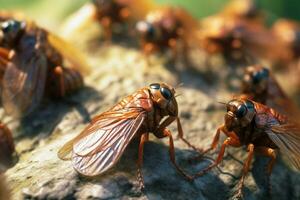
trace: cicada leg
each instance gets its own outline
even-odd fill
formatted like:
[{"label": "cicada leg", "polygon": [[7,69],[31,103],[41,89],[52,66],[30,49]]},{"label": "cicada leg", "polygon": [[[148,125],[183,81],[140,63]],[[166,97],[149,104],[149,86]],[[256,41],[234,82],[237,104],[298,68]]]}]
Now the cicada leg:
[{"label": "cicada leg", "polygon": [[177,124],[178,134],[178,138],[182,140],[187,146],[193,149],[198,152],[203,152],[202,149],[200,149],[196,147],[193,145],[183,137],[184,135],[184,134],[181,123],[179,118],[177,118]]},{"label": "cicada leg", "polygon": [[60,67],[61,66],[58,66],[54,68],[54,76],[53,81],[54,81],[57,88],[52,88],[56,91],[52,91],[52,93],[54,96],[63,97],[67,94],[72,92],[82,87],[83,85],[83,81],[82,77],[79,72],[73,69]]},{"label": "cicada leg", "polygon": [[[218,145],[221,132],[221,131],[223,132],[227,132],[225,131],[224,130],[224,125],[221,125],[217,130],[212,143],[210,147],[204,150],[199,151],[199,150],[197,151],[201,154],[191,159],[192,160],[198,160],[202,158],[205,154],[215,149],[216,149],[217,145]],[[229,138],[229,135],[228,136]]]},{"label": "cicada leg", "polygon": [[147,142],[149,138],[148,139],[149,135],[150,134],[146,133],[142,135],[140,139],[139,147],[138,160],[137,165],[138,163],[137,180],[138,180],[140,189],[143,190],[145,188],[144,184],[144,180],[142,172],[143,158],[144,146],[145,142]]},{"label": "cicada leg", "polygon": [[276,160],[276,151],[274,149],[266,147],[255,147],[255,153],[265,156],[270,157],[270,160],[267,166],[266,171],[267,169],[268,181],[268,192],[269,196],[271,194],[271,190],[270,177],[272,170]]},{"label": "cicada leg", "polygon": [[178,43],[176,39],[174,38],[172,38],[168,40],[168,46],[171,48],[172,52],[172,58],[175,62],[178,56],[178,51],[177,47],[178,47],[177,43]]},{"label": "cicada leg", "polygon": [[179,166],[178,165],[176,162],[175,153],[174,144],[172,134],[168,129],[164,129],[163,134],[165,137],[169,137],[169,153],[170,159],[173,164],[178,172],[185,178],[189,181],[191,181],[194,179],[189,175]]},{"label": "cicada leg", "polygon": [[175,152],[173,139],[172,134],[166,127],[176,120],[177,117],[173,117],[171,116],[166,119],[165,119],[154,133],[155,136],[159,138],[169,137],[169,153],[170,159],[172,163],[175,167],[178,172],[189,181],[193,180],[191,176],[186,173],[182,168],[177,165],[175,157]]},{"label": "cicada leg", "polygon": [[151,65],[150,59],[150,55],[155,51],[155,45],[153,43],[147,42],[143,42],[142,40],[141,44],[142,46],[142,50],[144,55],[146,59],[147,64],[150,65]]},{"label": "cicada leg", "polygon": [[112,37],[112,22],[110,17],[103,17],[100,21],[100,22],[103,27],[104,33],[104,37],[106,41],[107,42],[109,43],[111,41]]},{"label": "cicada leg", "polygon": [[238,184],[238,189],[236,195],[234,196],[238,198],[242,197],[242,191],[244,184],[244,180],[249,170],[253,156],[254,152],[254,146],[253,144],[249,144],[247,148],[248,152],[248,156],[244,164],[243,169],[243,173],[241,178]]},{"label": "cicada leg", "polygon": [[195,174],[193,178],[196,178],[203,175],[218,165],[223,159],[226,147],[231,146],[237,147],[241,146],[241,145],[240,141],[232,137],[228,137],[223,143],[220,150],[217,158],[214,163],[213,163],[201,171]]}]

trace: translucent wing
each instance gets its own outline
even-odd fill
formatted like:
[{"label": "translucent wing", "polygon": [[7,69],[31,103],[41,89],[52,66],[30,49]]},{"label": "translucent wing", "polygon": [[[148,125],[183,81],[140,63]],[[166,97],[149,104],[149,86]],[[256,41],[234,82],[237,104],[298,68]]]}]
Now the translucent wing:
[{"label": "translucent wing", "polygon": [[94,119],[90,125],[78,136],[69,142],[58,152],[58,156],[63,159],[66,159],[68,155],[72,152],[72,160],[74,168],[80,173],[89,176],[93,176],[98,175],[104,172],[114,165],[117,162],[129,143],[136,134],[143,122],[146,114],[140,110],[142,109],[133,108],[129,108],[117,111],[107,112]]},{"label": "translucent wing", "polygon": [[39,104],[43,96],[45,87],[47,71],[47,60],[44,54],[35,48],[36,42],[34,36],[27,36],[23,38],[23,44],[24,49],[17,52],[13,57],[10,63],[8,64],[4,74],[2,85],[2,101],[4,109],[7,113],[16,117],[24,116],[34,110]]},{"label": "translucent wing", "polygon": [[48,32],[48,36],[47,38],[51,45],[58,51],[63,55],[63,57],[71,63],[72,67],[76,69],[80,72],[84,74],[88,74],[90,69],[87,63],[88,63],[86,58],[84,54],[79,51],[73,46],[68,42],[51,33]]},{"label": "translucent wing", "polygon": [[290,162],[296,169],[300,170],[300,130],[299,126],[291,123],[280,125],[275,125],[271,127],[271,130],[267,131],[268,135],[273,142],[277,145],[282,153],[287,157]]}]

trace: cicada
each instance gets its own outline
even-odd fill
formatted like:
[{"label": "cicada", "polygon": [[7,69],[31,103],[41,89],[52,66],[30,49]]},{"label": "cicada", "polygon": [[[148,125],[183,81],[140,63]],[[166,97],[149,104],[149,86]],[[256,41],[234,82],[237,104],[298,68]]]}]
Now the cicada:
[{"label": "cicada", "polygon": [[220,14],[217,14],[206,18],[201,21],[200,28],[197,35],[200,45],[204,50],[210,54],[216,54],[218,53],[224,55],[225,58],[230,59],[238,60],[243,59],[247,59],[251,58],[253,61],[255,57],[262,58],[268,57],[265,51],[270,49],[275,46],[274,42],[273,37],[262,23],[253,23],[249,21],[238,18]]},{"label": "cicada", "polygon": [[183,140],[189,146],[195,148],[188,141],[183,138],[183,132],[178,114],[178,107],[175,95],[175,89],[164,83],[153,83],[150,85],[140,89],[134,93],[124,98],[118,103],[110,109],[95,117],[89,125],[76,137],[65,144],[58,152],[58,157],[64,160],[68,159],[72,159],[73,166],[77,172],[86,176],[96,176],[102,174],[115,165],[122,155],[130,142],[135,138],[140,138],[138,160],[138,180],[141,188],[144,188],[144,183],[141,171],[143,160],[143,155],[144,143],[148,140],[148,136],[151,131],[157,138],[169,138],[169,153],[171,161],[179,173],[189,180],[192,178],[180,168],[176,163],[172,133],[166,127],[176,120],[179,134],[179,138]]},{"label": "cicada", "polygon": [[15,148],[13,139],[12,134],[8,127],[2,123],[0,123],[0,174],[3,172],[13,164],[13,155],[15,151]]},{"label": "cicada", "polygon": [[128,27],[128,31],[132,28],[136,21],[144,17],[146,12],[156,6],[151,0],[142,0],[144,1],[136,0],[91,0],[91,2],[84,5],[81,9],[71,16],[66,24],[65,23],[66,28],[64,31],[66,35],[72,34],[72,32],[81,30],[83,26],[84,27],[91,22],[95,21],[100,23],[104,31],[104,36],[106,40],[110,40],[113,33],[117,32],[117,30],[123,30],[124,25]]},{"label": "cicada", "polygon": [[[63,97],[83,86],[83,79],[80,73],[76,68],[81,69],[84,73],[88,69],[85,61],[80,53],[70,45],[61,39],[42,28],[38,27],[35,23],[29,20],[21,20],[10,17],[3,17],[0,12],[0,63],[1,69],[0,73],[1,87],[1,98],[3,106],[7,113],[16,117],[24,116],[34,110],[40,103],[44,96],[55,97]],[[69,62],[72,68],[66,68],[65,61]]]},{"label": "cicada", "polygon": [[197,20],[192,17],[187,11],[182,8],[176,7],[161,7],[163,8],[158,8],[151,11],[146,15],[145,19],[138,22],[136,28],[140,37],[140,41],[143,51],[147,55],[155,51],[158,51],[166,49],[171,49],[173,53],[173,57],[176,58],[178,53],[178,47],[183,47],[179,53],[186,54],[189,46],[194,42],[196,30],[198,26]]},{"label": "cicada", "polygon": [[275,162],[278,150],[286,156],[290,162],[296,169],[300,170],[300,130],[298,125],[294,122],[290,120],[284,115],[282,115],[273,109],[267,106],[245,98],[231,99],[226,105],[227,111],[224,119],[225,123],[218,128],[210,148],[209,148],[203,152],[206,153],[211,150],[216,149],[222,131],[227,137],[221,146],[217,159],[210,165],[196,174],[195,177],[201,176],[215,167],[222,161],[227,146],[240,147],[244,145],[247,146],[248,156],[245,162],[244,161],[243,173],[238,185],[237,196],[241,196],[245,177],[248,173],[252,158],[255,153],[269,157],[270,160],[267,166],[267,173],[270,175]]},{"label": "cicada", "polygon": [[284,19],[280,19],[274,23],[272,27],[272,33],[274,34],[281,46],[281,50],[276,54],[273,56],[273,60],[277,65],[281,65],[281,68],[286,67],[287,64],[291,64],[294,61],[299,59],[300,55],[300,24],[295,21]]},{"label": "cicada", "polygon": [[282,114],[285,114],[290,116],[297,117],[297,111],[298,109],[296,105],[287,95],[280,86],[274,76],[269,69],[260,65],[254,65],[246,68],[244,76],[242,81],[241,88],[241,92],[242,96],[247,97],[247,98],[273,108]]}]

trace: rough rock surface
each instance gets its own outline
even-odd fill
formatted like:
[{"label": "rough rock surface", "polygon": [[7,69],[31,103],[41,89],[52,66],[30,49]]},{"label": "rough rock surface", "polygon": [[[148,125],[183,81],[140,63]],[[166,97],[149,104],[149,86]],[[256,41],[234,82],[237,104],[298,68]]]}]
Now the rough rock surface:
[{"label": "rough rock surface", "polygon": [[[143,172],[145,179],[146,190],[142,192],[138,190],[136,179],[137,141],[132,142],[117,165],[102,176],[93,178],[82,177],[74,171],[69,161],[62,161],[57,158],[57,150],[68,140],[72,138],[81,131],[92,117],[112,106],[123,97],[152,82],[163,81],[173,85],[184,83],[177,91],[181,94],[178,98],[179,108],[186,139],[199,147],[208,147],[217,127],[223,122],[224,107],[216,102],[229,100],[238,83],[235,75],[231,75],[235,68],[227,66],[217,58],[211,60],[212,65],[209,70],[200,66],[197,70],[183,67],[180,62],[170,63],[162,56],[154,56],[150,58],[150,65],[137,48],[112,44],[108,45],[92,43],[87,52],[92,69],[92,73],[86,77],[86,87],[77,93],[63,100],[50,100],[43,103],[37,112],[19,122],[6,117],[4,121],[13,129],[19,159],[15,165],[5,173],[8,185],[11,189],[12,199],[141,199],[197,199],[201,200],[232,199],[235,187],[242,170],[242,163],[246,156],[245,148],[229,148],[223,163],[217,168],[193,182],[188,182],[178,174],[170,162],[168,155],[168,140],[152,137],[145,147]],[[272,191],[271,195],[273,200],[300,199],[300,175],[288,169],[279,158],[271,178]],[[264,168],[266,160],[262,158],[255,158],[252,170],[245,180],[244,198],[248,200],[255,199],[266,199],[266,182]],[[190,161],[197,153],[188,148],[184,143],[176,139],[175,142],[177,163],[190,173],[194,173],[211,163],[209,159]],[[176,125],[171,125],[172,134],[177,135]],[[215,153],[209,156],[216,157]]]}]

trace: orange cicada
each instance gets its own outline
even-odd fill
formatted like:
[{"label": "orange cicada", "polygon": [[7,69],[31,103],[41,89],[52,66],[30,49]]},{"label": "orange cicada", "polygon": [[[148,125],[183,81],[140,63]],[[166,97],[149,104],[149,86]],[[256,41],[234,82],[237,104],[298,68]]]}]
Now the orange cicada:
[{"label": "orange cicada", "polygon": [[198,32],[198,37],[200,46],[207,52],[210,54],[214,54],[219,53],[223,54],[225,58],[229,59],[233,59],[237,60],[249,57],[253,59],[255,57],[263,58],[267,57],[271,53],[265,52],[267,49],[271,49],[275,46],[278,46],[274,39],[274,37],[266,27],[261,23],[256,23],[238,18],[226,15],[221,14],[217,14],[206,18],[201,21],[200,28]]},{"label": "orange cicada", "polygon": [[290,64],[298,60],[300,56],[300,24],[295,21],[284,19],[279,19],[273,24],[272,28],[272,32],[275,37],[276,37],[278,42],[281,46],[280,48],[281,48],[279,52],[272,57],[273,62],[278,65],[281,69],[286,68],[287,64]]},{"label": "orange cicada", "polygon": [[176,58],[178,53],[178,47],[182,46],[182,50],[180,53],[186,54],[189,46],[194,42],[196,30],[198,26],[197,20],[192,17],[187,11],[182,8],[176,7],[163,7],[152,10],[148,12],[144,20],[139,21],[136,26],[137,31],[140,37],[140,42],[143,50],[146,55],[154,51],[158,51],[166,49],[171,49],[173,52],[173,57]]},{"label": "orange cicada", "polygon": [[296,105],[285,93],[269,69],[264,67],[260,65],[254,65],[246,68],[241,87],[241,92],[242,96],[247,97],[247,98],[273,108],[280,112],[280,113],[296,117],[298,109]]},{"label": "orange cicada", "polygon": [[105,39],[110,40],[113,34],[119,32],[125,28],[123,27],[128,27],[127,32],[131,29],[137,20],[144,17],[146,12],[156,6],[151,0],[106,0],[92,0],[86,4],[78,11],[69,18],[67,22],[64,26],[66,27],[64,31],[67,35],[80,30],[88,24],[94,21],[99,22],[104,31],[104,35]]},{"label": "orange cicada", "polygon": [[11,131],[9,129],[7,126],[1,123],[0,124],[0,174],[3,172],[12,165],[13,161],[13,155],[15,151],[15,148]]},{"label": "orange cicada", "polygon": [[245,145],[247,146],[248,156],[244,164],[243,173],[239,182],[237,196],[241,196],[245,177],[248,173],[252,158],[255,152],[270,158],[267,168],[267,173],[270,175],[275,162],[277,153],[276,151],[279,150],[286,156],[293,166],[300,170],[300,129],[298,125],[290,120],[284,115],[282,115],[273,109],[269,107],[251,100],[242,98],[236,98],[238,99],[233,99],[226,104],[227,112],[225,115],[225,123],[218,128],[210,148],[209,148],[203,152],[205,153],[216,148],[222,131],[227,137],[222,144],[217,158],[214,163],[213,163],[195,175],[195,177],[201,176],[215,167],[222,161],[225,151],[228,146],[239,147]]},{"label": "orange cicada", "polygon": [[0,13],[0,63],[1,97],[3,106],[7,113],[18,117],[23,116],[33,111],[39,104],[44,96],[57,97],[62,97],[75,90],[83,86],[83,79],[79,71],[73,68],[66,68],[64,61],[68,61],[74,67],[81,67],[85,69],[82,58],[75,49],[65,42],[44,29],[39,27],[33,21],[16,19],[12,16],[7,15]]},{"label": "orange cicada", "polygon": [[138,161],[138,178],[141,188],[145,187],[141,170],[143,159],[143,152],[144,144],[148,139],[149,133],[152,132],[156,137],[161,138],[169,137],[169,141],[170,159],[179,173],[189,180],[192,179],[176,163],[172,133],[166,127],[176,120],[179,133],[179,138],[191,147],[195,148],[183,138],[183,132],[178,114],[178,107],[175,95],[175,89],[164,83],[154,83],[145,87],[126,97],[117,104],[107,111],[102,113],[94,118],[90,124],[76,137],[64,145],[58,152],[58,157],[62,159],[72,159],[73,168],[81,174],[88,176],[94,176],[99,175],[105,172],[110,168],[114,166],[122,155],[127,146],[133,138],[140,138]]}]

